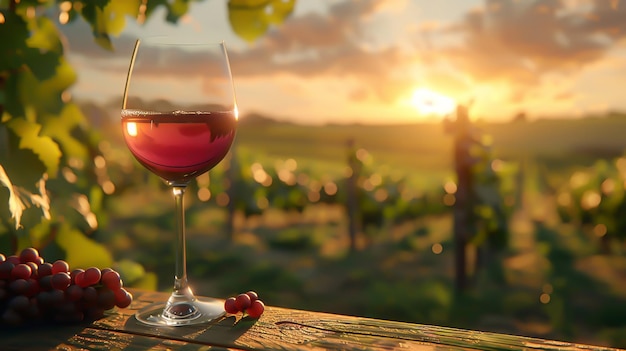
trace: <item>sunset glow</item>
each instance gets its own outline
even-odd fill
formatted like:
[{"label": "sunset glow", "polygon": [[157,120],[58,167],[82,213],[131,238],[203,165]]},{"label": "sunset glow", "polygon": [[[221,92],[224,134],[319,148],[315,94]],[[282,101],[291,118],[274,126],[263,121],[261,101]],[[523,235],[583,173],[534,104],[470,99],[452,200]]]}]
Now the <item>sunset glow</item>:
[{"label": "sunset glow", "polygon": [[426,88],[420,88],[415,90],[411,99],[411,103],[421,115],[430,116],[437,116],[442,117],[449,114],[454,111],[456,105],[455,101],[451,98],[439,93]]}]

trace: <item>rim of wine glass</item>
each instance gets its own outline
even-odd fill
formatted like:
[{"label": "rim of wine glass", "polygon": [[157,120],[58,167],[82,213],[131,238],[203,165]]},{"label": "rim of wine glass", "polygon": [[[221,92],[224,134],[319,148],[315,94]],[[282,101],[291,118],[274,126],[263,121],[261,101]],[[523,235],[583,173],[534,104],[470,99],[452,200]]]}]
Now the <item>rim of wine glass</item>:
[{"label": "rim of wine glass", "polygon": [[148,43],[154,45],[161,45],[184,46],[221,46],[225,47],[225,40],[204,40],[204,39],[186,36],[158,35],[153,36],[148,36],[138,37],[136,41],[140,43]]}]

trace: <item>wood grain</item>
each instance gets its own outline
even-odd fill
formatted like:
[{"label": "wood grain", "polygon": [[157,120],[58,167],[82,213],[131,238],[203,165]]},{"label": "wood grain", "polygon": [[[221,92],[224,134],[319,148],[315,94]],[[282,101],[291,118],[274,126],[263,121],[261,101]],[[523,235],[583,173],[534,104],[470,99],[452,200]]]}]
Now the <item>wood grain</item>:
[{"label": "wood grain", "polygon": [[130,308],[112,310],[102,319],[85,325],[52,325],[16,328],[4,328],[0,330],[0,350],[62,350],[66,351],[81,350],[296,350],[611,350],[606,348],[516,336],[356,317],[289,309],[267,306],[264,314],[258,319],[227,317],[215,322],[200,326],[168,327],[153,327],[138,323],[133,315],[137,310],[167,298],[167,294],[155,292],[133,291],[135,299]]}]

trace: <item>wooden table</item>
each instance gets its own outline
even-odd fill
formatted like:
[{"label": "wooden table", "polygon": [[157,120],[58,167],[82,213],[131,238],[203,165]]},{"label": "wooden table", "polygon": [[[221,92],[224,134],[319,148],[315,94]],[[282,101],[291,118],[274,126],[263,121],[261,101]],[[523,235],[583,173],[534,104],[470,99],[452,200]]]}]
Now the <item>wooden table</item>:
[{"label": "wooden table", "polygon": [[154,350],[401,350],[610,350],[606,348],[539,339],[426,325],[413,324],[281,308],[268,306],[260,319],[242,318],[237,323],[234,315],[208,325],[177,327],[152,327],[139,324],[133,316],[136,310],[155,302],[167,300],[168,294],[155,292],[133,291],[135,299],[130,308],[113,310],[102,319],[92,323],[77,325],[57,325],[0,329],[0,350]]}]

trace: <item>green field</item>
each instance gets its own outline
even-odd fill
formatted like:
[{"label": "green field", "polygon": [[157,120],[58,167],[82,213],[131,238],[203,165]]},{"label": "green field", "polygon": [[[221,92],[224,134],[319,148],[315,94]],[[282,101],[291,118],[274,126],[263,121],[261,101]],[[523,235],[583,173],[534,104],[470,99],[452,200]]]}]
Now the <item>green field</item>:
[{"label": "green field", "polygon": [[[357,145],[370,151],[378,162],[391,164],[408,169],[418,170],[426,166],[440,170],[449,168],[451,164],[452,135],[446,131],[443,123],[421,123],[401,125],[340,125],[306,126],[295,124],[275,122],[257,117],[248,121],[243,116],[237,140],[240,145],[280,157],[300,157],[308,159],[341,161],[344,155],[340,151],[349,139],[353,139]],[[608,116],[573,119],[540,119],[535,121],[491,122],[478,121],[474,124],[478,130],[482,131],[492,139],[495,152],[505,158],[516,158],[527,157],[545,159],[554,158],[564,164],[584,164],[599,157],[613,157],[621,154],[626,146],[626,139],[623,134],[626,129],[626,115],[616,113]]]}]

